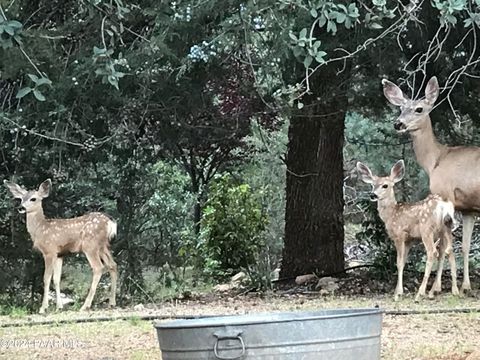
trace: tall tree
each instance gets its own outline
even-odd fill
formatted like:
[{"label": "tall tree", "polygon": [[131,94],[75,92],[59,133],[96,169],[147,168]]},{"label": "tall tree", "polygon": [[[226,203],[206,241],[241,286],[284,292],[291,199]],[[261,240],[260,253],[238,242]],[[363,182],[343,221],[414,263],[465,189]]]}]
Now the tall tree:
[{"label": "tall tree", "polygon": [[[289,139],[286,161],[287,169],[285,234],[281,276],[288,277],[310,272],[323,273],[338,272],[344,268],[343,247],[343,179],[344,175],[343,162],[344,120],[349,106],[348,97],[354,77],[351,72],[355,59],[355,51],[348,50],[378,33],[378,19],[391,19],[395,14],[381,3],[367,8],[357,7],[357,3],[341,2],[284,1],[280,3],[270,2],[268,6],[247,8],[244,19],[251,19],[243,23],[249,35],[245,37],[248,47],[257,48],[255,54],[245,58],[259,74],[258,81],[272,92],[276,101],[272,104],[274,108],[281,107],[283,113],[287,104],[290,118]],[[276,70],[281,74],[275,83],[269,79]],[[266,55],[263,50],[267,45],[271,47]],[[264,63],[268,66],[255,65]],[[352,36],[354,28],[356,36]]]},{"label": "tall tree", "polygon": [[[315,97],[311,96],[304,100],[306,104],[303,111],[292,114],[290,121],[288,151],[286,159],[287,171],[286,198],[286,215],[285,237],[282,264],[282,273],[285,277],[314,272],[336,272],[342,270],[344,265],[343,250],[343,160],[344,118],[348,106],[345,87],[341,80],[343,76],[335,76],[335,67],[331,66],[317,78],[315,84],[329,84],[330,86],[318,86]],[[336,89],[332,95],[331,85]]]}]

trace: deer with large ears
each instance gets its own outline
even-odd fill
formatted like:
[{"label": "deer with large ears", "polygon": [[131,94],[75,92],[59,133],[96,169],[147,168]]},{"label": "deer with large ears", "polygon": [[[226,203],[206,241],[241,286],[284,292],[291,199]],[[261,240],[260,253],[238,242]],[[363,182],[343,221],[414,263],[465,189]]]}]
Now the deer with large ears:
[{"label": "deer with large ears", "polygon": [[115,306],[115,302],[117,274],[117,266],[109,250],[110,240],[116,235],[117,223],[104,214],[96,212],[69,219],[46,219],[42,207],[42,200],[50,195],[52,181],[48,179],[41,184],[37,190],[28,191],[15,183],[4,180],[5,185],[14,197],[21,200],[21,212],[26,212],[27,229],[33,241],[33,247],[41,252],[44,258],[45,265],[44,278],[44,292],[43,301],[39,312],[44,313],[48,307],[48,296],[52,275],[56,293],[56,301],[57,309],[61,309],[63,305],[60,296],[60,283],[62,268],[63,256],[69,253],[83,252],[86,256],[93,271],[92,283],[82,310],[90,309],[104,266],[109,270],[111,278],[111,290],[109,302],[110,306]]},{"label": "deer with large ears", "polygon": [[[452,294],[459,295],[456,279],[456,265],[452,247],[452,228],[454,224],[454,209],[452,203],[443,201],[438,195],[430,195],[422,201],[410,204],[396,202],[394,190],[394,185],[404,177],[404,163],[401,159],[392,168],[389,176],[381,177],[375,176],[367,166],[360,162],[357,163],[357,169],[363,181],[372,185],[371,199],[378,201],[378,209],[380,217],[384,223],[389,237],[393,240],[397,254],[397,264],[398,278],[395,293],[395,302],[403,293],[403,272],[410,248],[417,241],[421,240],[425,248],[427,255],[424,277],[415,298],[417,302],[421,296],[425,296],[427,283],[430,275],[435,256],[439,255],[439,267],[435,281],[429,293],[429,298],[433,297],[435,292],[441,292],[441,279],[445,254],[448,254],[451,268],[452,284]],[[436,249],[437,239],[439,244],[439,253]]]},{"label": "deer with large ears", "polygon": [[475,221],[475,214],[480,213],[480,147],[462,146],[452,147],[440,144],[433,133],[431,121],[429,114],[432,110],[435,102],[439,95],[439,86],[436,77],[432,77],[427,83],[425,91],[425,98],[417,100],[412,100],[405,96],[399,87],[386,79],[382,80],[384,94],[391,104],[400,107],[401,113],[393,127],[400,133],[409,133],[413,141],[413,147],[417,161],[428,174],[430,191],[453,203],[455,208],[463,214],[463,233],[462,246],[464,270],[464,276],[461,291],[471,290],[469,271],[469,256],[472,234]]}]

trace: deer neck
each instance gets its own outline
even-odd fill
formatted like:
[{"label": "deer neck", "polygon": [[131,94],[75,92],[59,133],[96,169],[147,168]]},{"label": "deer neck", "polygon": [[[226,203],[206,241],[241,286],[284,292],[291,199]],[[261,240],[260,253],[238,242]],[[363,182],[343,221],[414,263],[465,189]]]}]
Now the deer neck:
[{"label": "deer neck", "polygon": [[413,147],[417,161],[424,170],[430,175],[437,163],[442,151],[445,146],[439,143],[434,134],[433,131],[430,117],[427,115],[421,127],[417,130],[411,133],[413,143]]},{"label": "deer neck", "polygon": [[39,209],[31,212],[28,212],[26,217],[27,229],[29,233],[32,237],[32,240],[35,241],[34,236],[44,225],[46,223],[46,219],[44,215],[43,208],[40,207]]},{"label": "deer neck", "polygon": [[383,222],[386,224],[392,219],[393,219],[395,214],[397,203],[396,198],[395,200],[395,195],[393,195],[379,200],[378,203],[378,207],[379,215]]}]

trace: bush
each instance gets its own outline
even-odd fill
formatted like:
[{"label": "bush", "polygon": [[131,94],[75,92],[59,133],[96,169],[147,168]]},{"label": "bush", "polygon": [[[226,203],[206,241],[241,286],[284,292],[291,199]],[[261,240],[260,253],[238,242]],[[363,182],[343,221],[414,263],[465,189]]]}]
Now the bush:
[{"label": "bush", "polygon": [[205,274],[218,280],[223,279],[243,270],[251,273],[250,269],[255,265],[264,245],[263,233],[267,224],[267,218],[257,197],[248,184],[236,184],[229,174],[215,179],[210,190],[209,198],[204,208],[201,224],[201,241],[200,246]]}]

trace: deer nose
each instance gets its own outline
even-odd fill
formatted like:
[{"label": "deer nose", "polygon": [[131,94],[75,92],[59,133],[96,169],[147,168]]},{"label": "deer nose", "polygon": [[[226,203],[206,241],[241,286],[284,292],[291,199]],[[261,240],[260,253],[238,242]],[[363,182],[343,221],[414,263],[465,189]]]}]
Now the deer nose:
[{"label": "deer nose", "polygon": [[370,199],[373,201],[377,200],[378,198],[376,194],[375,193],[371,193],[370,195]]},{"label": "deer nose", "polygon": [[403,125],[404,124],[399,121],[396,121],[394,124],[394,129],[397,130],[401,130]]}]

